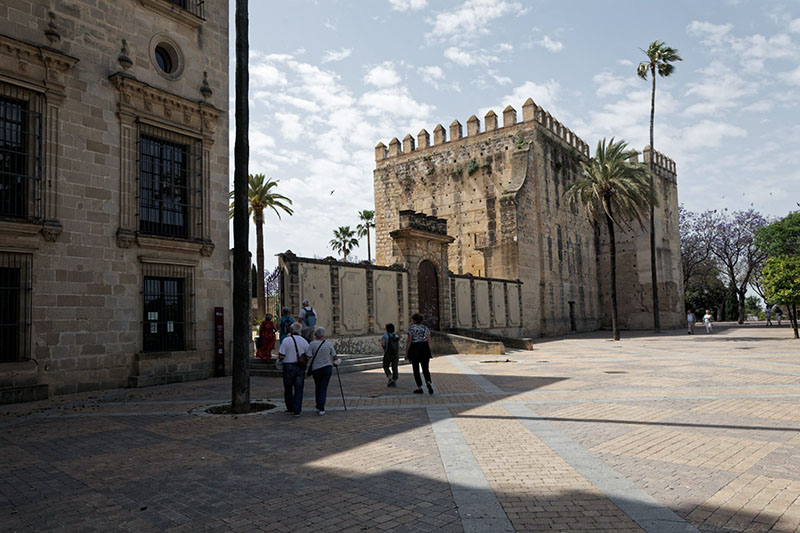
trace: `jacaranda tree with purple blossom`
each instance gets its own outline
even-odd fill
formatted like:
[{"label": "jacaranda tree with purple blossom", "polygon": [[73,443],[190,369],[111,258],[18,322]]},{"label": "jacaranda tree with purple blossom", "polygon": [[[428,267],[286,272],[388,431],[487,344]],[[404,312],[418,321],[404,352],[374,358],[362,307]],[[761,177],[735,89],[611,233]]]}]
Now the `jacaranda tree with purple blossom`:
[{"label": "jacaranda tree with purple blossom", "polygon": [[704,212],[700,215],[702,223],[707,225],[711,252],[720,270],[727,278],[729,290],[735,294],[738,302],[738,323],[743,324],[745,317],[745,302],[748,285],[766,257],[766,253],[755,244],[755,235],[757,230],[767,225],[768,221],[765,217],[753,209],[730,212],[725,209]]}]

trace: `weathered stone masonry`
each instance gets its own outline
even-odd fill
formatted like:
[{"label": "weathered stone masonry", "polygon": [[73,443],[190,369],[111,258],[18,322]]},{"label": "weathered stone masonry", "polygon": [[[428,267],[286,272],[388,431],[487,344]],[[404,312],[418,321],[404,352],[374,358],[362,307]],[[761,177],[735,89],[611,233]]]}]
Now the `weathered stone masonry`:
[{"label": "weathered stone masonry", "polygon": [[[228,253],[228,0],[187,1],[185,5],[165,0],[70,1],[18,0],[0,4],[0,87],[8,94],[26,90],[23,107],[38,99],[44,102],[41,176],[30,175],[43,209],[30,209],[21,216],[0,216],[0,256],[6,261],[24,261],[32,267],[25,303],[18,310],[20,345],[14,360],[0,363],[0,389],[9,400],[110,387],[137,386],[211,376],[214,357],[214,306],[225,308],[226,338],[230,338],[230,281]],[[164,179],[181,179],[177,199],[150,198],[150,209],[143,202],[143,173],[156,171],[142,163],[142,142],[155,138],[159,150],[179,150],[184,179],[161,172]],[[161,284],[160,301],[170,310],[148,317],[144,310],[145,277]],[[174,349],[148,350],[144,337],[167,330]],[[182,231],[171,235],[143,224],[155,216],[144,209],[158,210],[161,226],[174,225]],[[180,289],[180,298],[171,301],[174,286]],[[166,49],[170,65],[161,70]]]},{"label": "weathered stone masonry", "polygon": [[[376,256],[378,264],[392,264],[398,248],[391,234],[401,225],[401,211],[413,210],[446,220],[454,241],[449,247],[449,266],[453,273],[522,280],[522,310],[525,334],[534,336],[558,334],[572,330],[592,330],[609,323],[602,294],[608,287],[599,253],[604,234],[576,210],[569,210],[562,194],[579,173],[579,162],[589,160],[589,146],[530,99],[522,107],[522,122],[517,122],[517,111],[509,105],[503,112],[503,126],[499,128],[497,115],[491,110],[484,118],[485,128],[481,131],[479,118],[472,116],[467,122],[467,137],[457,120],[449,126],[449,141],[444,126],[434,128],[433,142],[425,129],[415,138],[408,134],[401,143],[396,137],[386,146],[382,143],[377,144],[374,178],[376,210]],[[659,154],[665,165],[672,164],[672,175],[656,189],[665,200],[658,212],[660,286],[670,296],[662,310],[662,324],[667,328],[680,323],[680,294],[676,287],[676,271],[679,261],[676,245],[677,209],[671,209],[676,197],[674,164]],[[619,309],[627,327],[647,327],[637,318],[647,314],[649,277],[642,276],[644,262],[649,270],[649,257],[643,257],[640,242],[650,237],[635,232],[625,236],[636,241],[636,260],[619,266],[619,287],[635,287],[636,305]]]}]

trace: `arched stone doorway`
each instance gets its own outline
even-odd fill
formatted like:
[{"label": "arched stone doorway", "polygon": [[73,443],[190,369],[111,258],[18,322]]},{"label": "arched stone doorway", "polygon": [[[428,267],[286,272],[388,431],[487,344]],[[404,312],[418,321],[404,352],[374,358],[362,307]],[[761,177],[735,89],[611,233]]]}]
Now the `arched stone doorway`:
[{"label": "arched stone doorway", "polygon": [[424,323],[433,330],[440,330],[439,311],[439,283],[436,268],[432,262],[428,260],[424,260],[419,264],[418,275],[418,299],[419,311],[425,318]]}]

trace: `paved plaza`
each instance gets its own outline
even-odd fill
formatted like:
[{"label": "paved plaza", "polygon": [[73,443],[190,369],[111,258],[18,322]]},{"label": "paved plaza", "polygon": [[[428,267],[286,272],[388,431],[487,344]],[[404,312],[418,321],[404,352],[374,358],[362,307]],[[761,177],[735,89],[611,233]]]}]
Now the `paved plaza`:
[{"label": "paved plaza", "polygon": [[[800,341],[792,340],[789,328],[721,327],[712,335],[671,332],[658,336],[624,333],[622,342],[608,341],[608,332],[540,340],[532,351],[512,351],[503,356],[464,355],[437,357],[431,364],[437,394],[414,395],[410,367],[403,366],[398,389],[388,389],[381,370],[342,375],[347,412],[343,406],[335,374],[330,387],[327,416],[317,416],[307,400],[300,419],[283,414],[281,380],[274,378],[252,378],[252,399],[274,401],[280,408],[264,413],[237,417],[205,415],[204,408],[230,400],[229,378],[133,390],[118,390],[59,397],[36,403],[0,407],[0,531],[115,531],[433,531],[800,531]],[[306,399],[313,400],[313,381],[306,381]]]}]

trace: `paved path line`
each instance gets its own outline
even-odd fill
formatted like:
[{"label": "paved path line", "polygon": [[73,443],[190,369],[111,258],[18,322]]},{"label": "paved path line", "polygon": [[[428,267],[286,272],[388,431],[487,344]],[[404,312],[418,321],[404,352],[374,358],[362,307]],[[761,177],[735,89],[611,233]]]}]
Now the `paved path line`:
[{"label": "paved path line", "polygon": [[450,355],[445,357],[449,362],[464,374],[468,376],[475,384],[485,392],[491,394],[508,394],[499,388],[455,356]]},{"label": "paved path line", "polygon": [[438,448],[465,533],[502,532],[515,532],[513,527],[482,471],[447,407],[427,407],[427,411]]},{"label": "paved path line", "polygon": [[646,531],[663,533],[682,532],[697,532],[697,529],[673,512],[659,503],[651,496],[639,488],[632,482],[618,473],[584,448],[567,437],[547,421],[539,419],[537,414],[521,403],[508,402],[503,406],[526,427],[601,491],[631,518],[635,521]]}]

